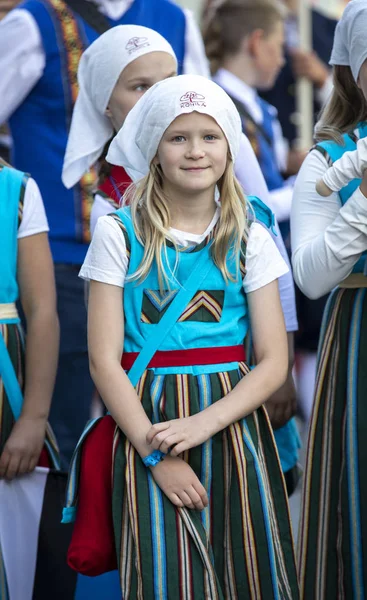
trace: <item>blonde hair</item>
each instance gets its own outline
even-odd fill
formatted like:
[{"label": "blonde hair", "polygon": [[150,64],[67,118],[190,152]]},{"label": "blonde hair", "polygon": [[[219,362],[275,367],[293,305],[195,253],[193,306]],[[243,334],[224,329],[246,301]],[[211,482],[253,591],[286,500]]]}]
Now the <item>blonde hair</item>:
[{"label": "blonde hair", "polygon": [[267,36],[272,32],[276,23],[285,21],[287,10],[278,0],[226,0],[213,9],[208,8],[208,17],[203,19],[203,37],[207,56],[210,62],[211,73],[215,74],[227,57],[235,55],[239,50],[243,39],[257,29],[263,30]]},{"label": "blonde hair", "polygon": [[[176,266],[179,259],[179,250],[169,231],[170,223],[169,201],[166,197],[163,190],[163,180],[161,167],[151,162],[149,174],[135,184],[131,185],[125,193],[124,202],[130,205],[133,224],[138,239],[144,247],[144,252],[142,260],[135,273],[130,276],[130,280],[143,281],[149,273],[155,260],[157,265],[159,285],[161,291],[170,287],[170,278],[163,263],[162,256],[166,251],[166,239],[171,240],[176,250]],[[247,242],[248,236],[247,203],[241,187],[234,174],[233,167],[233,161],[229,157],[226,169],[221,179],[217,184],[219,188],[221,199],[221,212],[211,251],[214,262],[220,270],[225,280],[236,281],[239,270],[242,251],[242,241]],[[229,250],[233,256],[236,268],[235,276],[228,270],[227,259]]]},{"label": "blonde hair", "polygon": [[357,85],[351,71],[350,66],[335,65],[333,68],[333,90],[329,100],[320,114],[320,118],[315,127],[315,141],[332,140],[339,144],[342,144],[342,134],[353,131],[357,126],[359,122],[367,120],[367,102],[362,92]]}]

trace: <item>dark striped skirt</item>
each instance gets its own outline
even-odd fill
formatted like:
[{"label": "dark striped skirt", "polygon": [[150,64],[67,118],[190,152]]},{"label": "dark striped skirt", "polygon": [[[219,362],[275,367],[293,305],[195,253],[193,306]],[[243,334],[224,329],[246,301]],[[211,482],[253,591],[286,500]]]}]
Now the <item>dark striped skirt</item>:
[{"label": "dark striped skirt", "polygon": [[[202,512],[174,506],[161,491],[133,447],[120,430],[116,429],[114,443],[113,510],[115,536],[123,598],[127,600],[270,600],[277,599],[297,600],[299,596],[286,492],[272,433],[266,412],[260,409],[241,421],[232,425],[200,446],[184,453],[183,459],[188,462],[208,492],[209,506]],[[159,374],[153,370],[146,371],[137,386],[138,394],[148,415],[154,422],[184,417],[197,413],[227,394],[249,370],[243,362],[238,369],[229,372],[192,375]]]},{"label": "dark striped skirt", "polygon": [[309,437],[299,537],[299,568],[301,596],[304,600],[362,600],[367,598],[367,478],[366,474],[367,450],[367,289],[337,289],[332,292],[326,306],[320,339],[315,399]]}]

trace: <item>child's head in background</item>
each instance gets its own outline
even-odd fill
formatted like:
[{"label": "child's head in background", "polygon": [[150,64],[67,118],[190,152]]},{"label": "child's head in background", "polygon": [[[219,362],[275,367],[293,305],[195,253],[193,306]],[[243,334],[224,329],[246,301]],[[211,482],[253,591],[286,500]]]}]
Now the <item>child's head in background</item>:
[{"label": "child's head in background", "polygon": [[210,13],[204,28],[204,39],[207,55],[210,60],[212,75],[221,67],[226,68],[252,87],[259,89],[269,89],[273,86],[278,74],[284,63],[284,24],[286,13],[284,5],[277,0],[226,0]]}]

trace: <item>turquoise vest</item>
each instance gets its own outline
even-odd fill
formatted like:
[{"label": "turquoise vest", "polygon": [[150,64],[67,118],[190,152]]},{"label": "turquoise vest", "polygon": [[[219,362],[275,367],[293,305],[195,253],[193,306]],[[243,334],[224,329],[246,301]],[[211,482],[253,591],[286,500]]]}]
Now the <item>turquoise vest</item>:
[{"label": "turquoise vest", "polygon": [[[198,291],[195,296],[165,339],[160,349],[164,351],[186,349],[241,345],[246,336],[248,327],[248,316],[246,296],[243,287],[241,274],[238,273],[237,281],[225,281],[219,269],[214,268],[208,274],[205,280],[204,289]],[[154,329],[177,293],[180,285],[184,283],[197,260],[199,252],[208,252],[208,260],[212,260],[206,240],[201,245],[191,247],[179,252],[176,269],[176,251],[174,247],[167,244],[166,252],[162,251],[162,261],[169,275],[169,289],[161,295],[159,289],[157,267],[154,261],[150,272],[144,281],[138,284],[133,281],[126,281],[124,289],[125,332],[124,352],[139,352],[144,345],[147,339],[154,334]],[[128,276],[136,271],[143,257],[144,248],[135,235],[131,218],[130,207],[118,209],[117,214],[125,229],[130,249]],[[193,369],[196,373],[223,370],[223,365],[216,365],[212,368],[204,366]],[[233,256],[228,258],[228,269],[235,276],[235,261]],[[179,368],[175,367],[174,372],[193,372],[186,367]],[[227,364],[225,370],[232,368]]]},{"label": "turquoise vest", "polygon": [[[343,156],[345,152],[355,151],[357,148],[357,138],[351,133],[347,133],[342,136],[343,140],[343,144],[338,144],[333,141],[325,141],[318,143],[315,147],[316,150],[320,151],[327,160],[330,165]],[[361,179],[354,179],[346,186],[340,190],[339,195],[342,205],[344,205],[361,183]],[[363,273],[365,269],[367,254],[367,252],[364,252],[353,268],[353,273]],[[361,123],[358,127],[359,133],[359,137],[363,138],[367,136],[367,123]]]},{"label": "turquoise vest", "polygon": [[0,170],[0,270],[0,304],[13,303],[17,301],[19,294],[17,280],[17,245],[19,203],[22,186],[24,178],[24,173],[7,167],[2,167]]}]

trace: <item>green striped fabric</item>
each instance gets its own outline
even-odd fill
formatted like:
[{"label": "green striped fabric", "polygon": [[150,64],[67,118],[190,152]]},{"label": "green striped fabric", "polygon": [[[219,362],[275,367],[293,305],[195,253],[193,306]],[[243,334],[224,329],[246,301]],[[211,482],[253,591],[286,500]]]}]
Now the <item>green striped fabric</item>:
[{"label": "green striped fabric", "polygon": [[364,600],[367,596],[367,513],[363,515],[367,498],[367,479],[366,475],[367,453],[366,435],[367,429],[367,289],[337,289],[331,294],[326,307],[320,341],[314,406],[309,437],[299,537],[299,565],[301,596],[304,600]]},{"label": "green striped fabric", "polygon": [[[153,600],[187,600],[191,599],[232,600],[297,600],[299,596],[287,501],[284,483],[270,425],[265,410],[261,409],[245,419],[232,425],[200,446],[184,453],[183,459],[189,463],[207,490],[210,498],[209,506],[201,513],[193,510],[177,508],[169,501],[156,484],[133,447],[118,428],[114,443],[113,510],[116,545],[122,590],[124,600],[148,599]],[[229,392],[248,371],[248,367],[242,362],[239,369],[230,372],[193,375],[160,375],[151,370],[145,372],[136,388],[146,412],[153,422],[183,417],[197,413]]]}]

